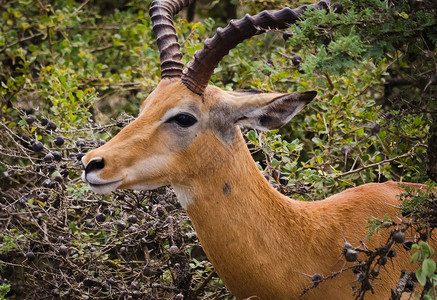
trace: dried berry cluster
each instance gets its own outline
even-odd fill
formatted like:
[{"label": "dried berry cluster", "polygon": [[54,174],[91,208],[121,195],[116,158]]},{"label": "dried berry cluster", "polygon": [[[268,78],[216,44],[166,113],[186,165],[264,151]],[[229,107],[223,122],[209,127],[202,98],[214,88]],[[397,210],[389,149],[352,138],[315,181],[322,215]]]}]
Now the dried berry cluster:
[{"label": "dried berry cluster", "polygon": [[[99,134],[114,130],[128,121],[122,121],[103,127],[90,125],[89,130],[64,131],[46,117],[36,117],[30,114],[23,117],[22,130],[11,130],[4,122],[0,125],[4,129],[0,135],[4,148],[0,149],[3,164],[8,170],[2,174],[0,201],[0,264],[2,268],[0,284],[10,285],[11,291],[7,294],[7,299],[158,299],[193,299],[203,295],[214,295],[222,299],[228,296],[200,247],[190,222],[171,191],[164,188],[153,192],[120,191],[110,196],[102,196],[91,193],[79,177],[82,170],[80,160],[87,151],[104,143]],[[80,137],[89,135],[92,139]]]}]

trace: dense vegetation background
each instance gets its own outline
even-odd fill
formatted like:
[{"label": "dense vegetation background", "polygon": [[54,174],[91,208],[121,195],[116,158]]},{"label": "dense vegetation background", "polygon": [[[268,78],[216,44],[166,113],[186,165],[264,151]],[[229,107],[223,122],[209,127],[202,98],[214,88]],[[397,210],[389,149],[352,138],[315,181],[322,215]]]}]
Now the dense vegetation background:
[{"label": "dense vegetation background", "polygon": [[[189,220],[168,187],[151,192],[120,191],[106,196],[93,194],[80,179],[81,167],[79,160],[86,152],[110,139],[137,114],[139,105],[158,83],[160,78],[159,57],[147,11],[152,1],[0,0],[0,181],[0,299],[154,299],[231,298],[202,251]],[[341,0],[342,12],[309,11],[304,20],[284,31],[274,31],[246,41],[230,52],[219,66],[211,82],[225,89],[257,89],[267,91],[289,91],[318,90],[318,97],[288,125],[279,131],[265,132],[245,131],[249,145],[260,168],[273,185],[286,194],[306,201],[319,199],[360,184],[390,180],[433,184],[437,179],[437,8],[433,0],[367,0],[353,1]],[[218,26],[225,26],[229,18],[286,6],[295,7],[304,3],[279,0],[266,1],[200,1],[174,19],[186,64]],[[436,195],[409,195],[404,197],[417,200],[404,205],[404,215],[417,215],[415,228],[422,243],[436,224]],[[436,276],[432,267],[432,254],[423,243],[416,250],[419,283],[428,287],[422,297],[435,297]],[[372,229],[384,227],[384,220],[373,220]],[[402,274],[384,274],[398,277]]]}]

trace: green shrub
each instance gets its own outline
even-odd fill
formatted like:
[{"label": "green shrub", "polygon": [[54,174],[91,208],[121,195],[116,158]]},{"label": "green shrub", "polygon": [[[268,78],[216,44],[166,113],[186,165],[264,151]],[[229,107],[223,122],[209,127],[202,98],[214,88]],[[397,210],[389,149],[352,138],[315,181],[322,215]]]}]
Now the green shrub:
[{"label": "green shrub", "polygon": [[[201,250],[191,224],[170,190],[165,188],[152,192],[119,191],[109,196],[95,195],[80,180],[82,155],[112,137],[137,114],[140,102],[156,87],[160,79],[159,56],[147,11],[151,1],[116,2],[111,1],[81,2],[71,0],[45,1],[19,1],[1,2],[0,35],[0,189],[1,244],[0,253],[2,285],[0,295],[12,299],[51,297],[69,299],[110,299],[117,295],[170,298],[182,293],[186,297],[202,297],[231,298]],[[230,52],[220,64],[212,78],[212,83],[226,89],[254,88],[269,91],[289,91],[318,90],[318,97],[288,125],[278,131],[266,132],[246,131],[247,140],[260,169],[269,175],[271,183],[284,193],[303,200],[316,200],[363,183],[388,180],[426,182],[436,164],[430,149],[436,149],[430,137],[436,132],[436,87],[437,45],[436,6],[430,1],[394,1],[364,0],[352,3],[343,1],[344,13],[309,11],[304,21],[290,27],[286,32],[271,32],[246,41]],[[194,24],[178,18],[176,28],[182,45],[183,63],[188,62],[207,36],[211,36],[220,20],[208,18]],[[247,11],[256,13],[265,8],[279,8],[289,3],[279,1],[241,1],[240,14]],[[201,3],[197,10],[199,16],[208,16],[207,5]]]}]

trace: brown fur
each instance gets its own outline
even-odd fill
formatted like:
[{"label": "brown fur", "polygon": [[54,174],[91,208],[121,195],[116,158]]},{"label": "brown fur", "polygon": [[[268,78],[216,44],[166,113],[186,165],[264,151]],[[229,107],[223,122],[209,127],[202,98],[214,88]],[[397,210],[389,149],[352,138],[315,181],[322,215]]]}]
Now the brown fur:
[{"label": "brown fur", "polygon": [[[371,216],[383,218],[385,213],[394,216],[397,211],[390,205],[399,205],[399,195],[401,190],[397,183],[369,184],[345,191],[322,201],[306,202],[292,200],[280,194],[269,185],[257,169],[246,147],[242,145],[233,151],[234,156],[217,168],[204,171],[189,185],[196,187],[196,198],[194,204],[188,207],[187,211],[208,257],[231,292],[239,299],[256,296],[262,299],[297,299],[304,288],[311,285],[311,279],[301,273],[312,275],[318,273],[327,276],[342,269],[345,259],[340,257],[343,245],[342,228],[346,239],[353,245],[358,247],[363,240],[370,248],[386,243],[387,235],[376,235],[369,241],[365,240],[367,220]],[[409,254],[400,246],[396,244],[395,249],[399,255],[380,272],[382,280],[376,282],[374,296],[369,292],[366,299],[389,299],[390,289],[395,287],[402,269],[413,269],[409,262]],[[318,287],[308,292],[304,299],[353,299],[352,287],[356,278],[352,271],[347,271],[336,278],[324,282]],[[222,195],[221,188],[225,180],[232,188],[232,195]]]},{"label": "brown fur", "polygon": [[[367,220],[370,217],[396,216],[397,211],[393,206],[399,204],[399,195],[402,191],[397,183],[368,184],[342,192],[322,201],[306,202],[292,200],[279,193],[269,184],[258,170],[236,125],[231,123],[232,135],[221,138],[217,131],[224,126],[227,114],[211,113],[219,107],[232,107],[236,109],[253,105],[249,96],[236,96],[214,87],[208,87],[203,97],[193,94],[177,80],[164,80],[143,104],[140,116],[105,145],[88,153],[84,160],[85,164],[95,157],[104,157],[106,167],[97,174],[100,178],[108,180],[123,179],[122,185],[118,188],[128,188],[140,184],[164,185],[170,184],[180,189],[194,201],[188,205],[187,210],[206,253],[229,290],[239,299],[251,297],[263,299],[297,299],[304,288],[311,285],[311,279],[304,275],[318,273],[326,276],[343,268],[344,258],[340,258],[343,245],[343,233],[349,243],[358,247],[363,240],[370,248],[386,243],[388,233],[377,234],[369,241],[365,241]],[[395,245],[398,256],[381,271],[381,280],[375,283],[375,295],[368,293],[367,299],[388,299],[391,288],[395,287],[402,269],[413,269],[408,260],[410,255],[402,247]],[[352,287],[356,278],[352,271],[347,271],[337,277],[322,283],[307,293],[303,299],[352,299]],[[168,123],[158,123],[168,110],[175,107],[187,107],[194,105],[198,124],[181,138]],[[265,105],[283,94],[275,94],[269,97],[264,94],[256,99],[257,106]],[[180,143],[188,145],[177,148]],[[152,163],[159,159],[159,164]]]}]

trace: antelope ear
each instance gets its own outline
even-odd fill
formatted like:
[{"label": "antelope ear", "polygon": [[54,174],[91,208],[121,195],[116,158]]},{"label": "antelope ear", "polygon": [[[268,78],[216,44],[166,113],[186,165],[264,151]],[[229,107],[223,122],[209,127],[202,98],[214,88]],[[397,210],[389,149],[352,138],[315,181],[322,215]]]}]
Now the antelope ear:
[{"label": "antelope ear", "polygon": [[317,95],[317,91],[308,91],[289,94],[256,94],[237,97],[235,102],[237,107],[234,111],[235,115],[234,116],[235,123],[241,126],[264,130],[273,130],[281,127],[287,123],[308,103]]}]

